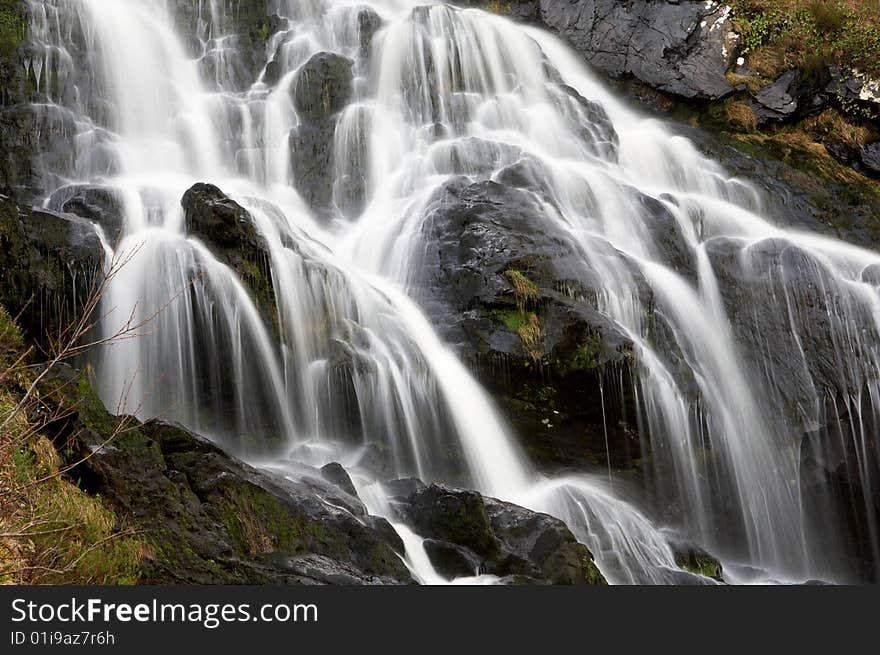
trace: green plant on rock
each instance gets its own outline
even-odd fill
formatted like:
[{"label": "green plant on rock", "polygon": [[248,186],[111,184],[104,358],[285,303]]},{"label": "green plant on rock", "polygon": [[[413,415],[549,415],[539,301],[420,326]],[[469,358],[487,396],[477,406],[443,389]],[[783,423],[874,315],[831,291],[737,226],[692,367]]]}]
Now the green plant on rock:
[{"label": "green plant on rock", "polygon": [[540,292],[540,288],[522,272],[513,268],[505,270],[504,275],[514,289],[514,293],[517,304],[521,312],[524,312],[526,304],[537,299]]}]

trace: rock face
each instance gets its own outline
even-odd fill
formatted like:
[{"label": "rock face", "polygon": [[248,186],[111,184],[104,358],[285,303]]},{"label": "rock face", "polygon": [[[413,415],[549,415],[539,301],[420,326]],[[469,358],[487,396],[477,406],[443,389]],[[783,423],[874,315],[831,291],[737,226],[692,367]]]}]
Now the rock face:
[{"label": "rock face", "polygon": [[295,185],[306,202],[315,209],[329,209],[333,193],[334,139],[339,112],[346,106],[352,95],[353,74],[352,70],[353,62],[339,55],[331,53],[318,53],[308,60],[297,73],[293,90],[293,102],[301,122],[290,134],[291,158]]},{"label": "rock face", "polygon": [[[56,426],[54,441],[63,440],[72,462],[90,456],[72,472],[86,491],[101,494],[146,537],[152,547],[142,562],[142,582],[173,584],[300,584],[304,583],[397,584],[413,581],[401,559],[402,543],[385,520],[368,516],[362,504],[355,498],[320,480],[320,474],[294,482],[263,473],[224,453],[214,445],[178,427],[157,422],[139,424],[135,419],[110,417],[80,374],[62,365],[45,377],[43,391],[47,398],[72,411],[63,428]],[[124,428],[114,435],[121,421]]]},{"label": "rock face", "polygon": [[724,76],[733,61],[738,38],[732,31],[729,8],[723,3],[702,1],[660,2],[618,2],[614,0],[576,0],[565,2],[541,0],[539,4],[541,22],[569,42],[585,59],[587,63],[600,72],[613,77],[629,75],[665,92],[686,98],[717,99],[731,93],[733,89]]},{"label": "rock face", "polygon": [[79,319],[81,309],[103,272],[104,250],[93,225],[86,220],[73,215],[38,209],[27,209],[0,198],[0,301],[13,316],[20,315],[19,321],[28,336],[45,347],[48,338],[57,336],[61,328]]},{"label": "rock face", "polygon": [[461,575],[474,575],[474,564],[480,573],[517,577],[517,581],[535,584],[605,584],[604,579],[593,562],[592,556],[586,546],[580,544],[560,520],[507,503],[484,497],[476,492],[459,490],[436,484],[418,487],[407,495],[396,499],[399,509],[421,535],[429,537],[426,549],[433,562],[441,571]]}]

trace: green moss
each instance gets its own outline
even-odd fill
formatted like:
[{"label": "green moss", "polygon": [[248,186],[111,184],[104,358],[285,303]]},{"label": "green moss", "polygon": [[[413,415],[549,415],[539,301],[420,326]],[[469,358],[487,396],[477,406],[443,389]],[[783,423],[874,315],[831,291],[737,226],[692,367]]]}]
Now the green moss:
[{"label": "green moss", "polygon": [[564,377],[574,372],[595,370],[601,367],[601,358],[604,348],[600,338],[596,337],[589,337],[568,356],[554,356],[552,363],[555,369]]},{"label": "green moss", "polygon": [[18,0],[0,0],[0,58],[5,59],[26,44],[28,27],[26,17],[20,10]]},{"label": "green moss", "polygon": [[518,333],[519,329],[524,325],[526,318],[523,312],[516,309],[497,309],[492,311],[492,315],[496,321],[504,325],[510,331],[514,333]]},{"label": "green moss", "polygon": [[594,561],[591,558],[584,556],[581,563],[585,576],[586,583],[590,585],[606,585],[608,584],[604,577],[599,570]]},{"label": "green moss", "polygon": [[[281,552],[287,555],[294,555],[305,549],[308,540],[304,529],[302,517],[296,516],[280,501],[264,490],[247,483],[241,483],[226,487],[224,494],[226,499],[217,503],[222,521],[228,530],[236,550],[242,556],[260,553]],[[313,528],[312,538],[318,537]]]},{"label": "green moss", "polygon": [[710,578],[720,582],[723,581],[723,572],[721,563],[716,559],[709,555],[700,551],[693,550],[677,554],[676,559],[676,563],[683,569],[692,573]]}]

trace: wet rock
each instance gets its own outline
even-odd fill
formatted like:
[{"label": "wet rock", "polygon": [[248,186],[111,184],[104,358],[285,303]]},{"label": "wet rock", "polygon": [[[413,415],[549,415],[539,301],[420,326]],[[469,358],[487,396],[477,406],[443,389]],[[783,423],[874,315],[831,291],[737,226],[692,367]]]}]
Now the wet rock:
[{"label": "wet rock", "polygon": [[38,209],[27,209],[0,197],[0,302],[14,315],[20,315],[20,323],[29,337],[44,346],[48,345],[47,340],[57,336],[62,328],[83,317],[80,313],[93,289],[98,286],[104,264],[104,250],[93,225],[88,221],[73,215]]},{"label": "wet rock", "polygon": [[709,578],[718,582],[723,582],[723,567],[719,560],[703,549],[693,544],[683,541],[672,541],[670,545],[674,553],[676,564],[684,570],[691,573]]},{"label": "wet rock", "polygon": [[117,190],[111,187],[80,184],[64,186],[53,193],[48,202],[48,207],[56,211],[70,213],[98,224],[102,229],[110,244],[114,245],[119,241],[124,231],[125,223],[122,200]]},{"label": "wet rock", "polygon": [[357,497],[357,491],[349,475],[342,465],[336,462],[333,462],[321,467],[320,472],[324,479],[340,488],[344,492],[352,496]]},{"label": "wet rock", "polygon": [[328,210],[333,197],[332,175],[334,160],[334,140],[336,125],[333,121],[318,124],[302,123],[290,132],[290,143],[293,174],[295,186],[308,205],[315,209]]},{"label": "wet rock", "polygon": [[426,539],[423,543],[426,553],[436,571],[446,578],[450,579],[475,575],[479,567],[479,561],[473,554],[466,549],[451,543],[434,539]]},{"label": "wet rock", "polygon": [[475,491],[457,490],[438,485],[432,485],[415,492],[409,497],[409,517],[414,527],[419,533],[460,545],[483,557],[493,556],[497,548],[489,519],[482,496]]},{"label": "wet rock", "polygon": [[[400,508],[421,535],[431,538],[429,554],[433,551],[432,562],[439,562],[448,572],[466,570],[468,575],[472,574],[471,563],[477,560],[480,572],[501,576],[518,575],[553,584],[604,584],[604,579],[596,568],[588,549],[577,541],[562,521],[553,517],[490,498],[485,498],[476,492],[456,489],[434,484],[414,491]],[[438,541],[458,547],[455,551]]]},{"label": "wet rock", "polygon": [[[747,152],[722,142],[705,131],[679,124],[672,126],[674,130],[692,140],[703,153],[721,163],[732,176],[746,180],[756,188],[762,197],[761,213],[779,225],[823,234],[874,249],[880,248],[880,233],[877,229],[877,218],[880,214],[880,202],[873,202],[863,194],[860,198],[852,193],[852,185],[809,174],[798,168],[795,162],[790,162],[775,153]],[[826,143],[826,147],[833,156],[835,145]]]},{"label": "wet rock", "polygon": [[614,0],[577,0],[569,2],[540,0],[541,22],[573,46],[593,68],[612,77],[631,76],[659,90],[686,98],[718,99],[734,91],[724,76],[733,61],[738,38],[733,32],[729,8],[724,3],[687,1],[675,2],[633,2],[621,3]]},{"label": "wet rock", "polygon": [[388,482],[383,485],[390,498],[395,498],[399,500],[404,500],[417,491],[423,490],[426,486],[424,482],[416,478],[402,478]]},{"label": "wet rock", "polygon": [[358,9],[357,17],[358,33],[358,39],[360,47],[359,53],[362,64],[369,59],[373,41],[375,34],[382,28],[382,19],[374,10],[369,7],[363,7]]},{"label": "wet rock", "polygon": [[351,98],[353,79],[351,60],[335,53],[321,52],[312,56],[297,72],[293,90],[293,101],[295,109],[302,120],[317,122],[326,119],[342,110]]},{"label": "wet rock", "polygon": [[338,114],[348,103],[352,94],[353,77],[351,60],[336,54],[322,52],[313,56],[297,72],[293,90],[293,101],[301,122],[290,134],[290,143],[293,178],[296,187],[306,202],[315,209],[329,210],[333,196],[334,139]]},{"label": "wet rock", "polygon": [[[507,418],[526,439],[525,447],[534,459],[550,467],[595,465],[606,457],[606,427],[614,466],[626,467],[638,454],[638,434],[626,417],[634,417],[633,398],[626,391],[603,405],[604,376],[620,373],[626,390],[629,386],[631,346],[614,324],[596,308],[595,300],[602,285],[601,276],[585,267],[598,253],[619,261],[633,276],[648,308],[651,304],[650,293],[639,272],[620,255],[597,241],[596,252],[587,254],[560,225],[547,207],[540,166],[526,159],[502,171],[497,179],[524,187],[516,188],[491,181],[454,180],[439,191],[429,206],[423,226],[424,257],[419,268],[423,275],[412,284],[419,289],[418,299],[448,342],[453,344],[498,401]],[[668,331],[657,317],[646,317],[657,343],[670,343],[669,354],[677,351]],[[645,211],[664,216],[658,203],[645,203]],[[667,230],[674,230],[674,220],[668,215]]]},{"label": "wet rock", "polygon": [[277,315],[275,299],[270,269],[268,247],[248,211],[226,195],[217,187],[211,184],[199,183],[189,189],[180,200],[184,211],[187,233],[203,241],[218,259],[233,269],[251,292],[261,312],[271,325],[275,323]]},{"label": "wet rock", "polygon": [[87,453],[89,457],[72,471],[85,491],[99,494],[138,529],[150,543],[151,551],[141,563],[144,583],[202,584],[407,583],[412,579],[396,551],[402,546],[385,538],[391,530],[386,520],[369,517],[361,503],[331,486],[311,479],[294,482],[250,467],[181,427],[154,421],[142,424],[134,419],[109,416],[82,376],[64,366],[46,376],[42,389],[47,399],[76,411],[76,425],[70,437],[70,458],[75,462]]}]

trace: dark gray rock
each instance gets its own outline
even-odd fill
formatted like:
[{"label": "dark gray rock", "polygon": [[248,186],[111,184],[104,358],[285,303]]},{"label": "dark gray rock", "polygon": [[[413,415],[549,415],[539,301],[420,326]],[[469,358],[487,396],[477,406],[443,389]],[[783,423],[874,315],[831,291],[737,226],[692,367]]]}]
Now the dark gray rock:
[{"label": "dark gray rock", "polygon": [[788,118],[794,115],[798,107],[797,100],[788,93],[797,75],[796,71],[792,70],[785,73],[772,84],[762,89],[755,95],[755,100],[759,106],[756,115],[760,123],[770,120],[780,120]]},{"label": "dark gray rock", "polygon": [[58,336],[62,328],[82,318],[82,311],[90,295],[99,286],[104,264],[104,250],[93,225],[88,221],[73,215],[38,209],[27,209],[0,197],[0,301],[13,316],[20,315],[19,322],[29,337],[44,347],[48,345],[48,340]]},{"label": "dark gray rock", "polygon": [[562,521],[548,515],[534,512],[512,504],[484,497],[477,493],[434,484],[416,490],[398,507],[419,533],[432,539],[425,545],[433,562],[451,573],[473,574],[473,563],[478,562],[479,571],[500,576],[517,575],[552,584],[605,584],[604,579],[597,569],[587,548],[578,542]]},{"label": "dark gray rock", "polygon": [[874,142],[861,147],[860,152],[860,160],[866,174],[876,178],[880,178],[880,142]]},{"label": "dark gray rock", "polygon": [[382,19],[374,10],[369,7],[363,7],[358,10],[357,18],[358,28],[358,40],[360,47],[359,53],[361,66],[369,60],[371,50],[374,36],[382,28]]},{"label": "dark gray rock", "polygon": [[828,80],[824,91],[831,96],[848,101],[853,102],[875,114],[880,108],[880,85],[877,81],[868,79],[862,74],[852,71],[842,70],[835,66],[830,66],[828,70]]},{"label": "dark gray rock", "polygon": [[277,320],[276,304],[270,269],[270,258],[265,240],[259,232],[251,215],[243,207],[223,193],[219,188],[211,184],[197,183],[187,191],[181,199],[187,232],[205,243],[215,256],[234,270],[252,293],[258,307],[271,325]]},{"label": "dark gray rock", "polygon": [[301,120],[317,122],[328,118],[342,110],[351,98],[353,78],[351,60],[334,53],[322,52],[312,56],[297,72],[293,89],[293,100],[294,106]]},{"label": "dark gray rock", "polygon": [[294,183],[306,203],[314,209],[325,210],[329,209],[333,196],[334,139],[337,122],[328,120],[318,123],[302,123],[291,131],[289,140]]},{"label": "dark gray rock", "polygon": [[336,462],[332,462],[324,466],[320,469],[321,474],[324,479],[340,488],[344,492],[356,498],[358,497],[355,487],[349,475],[342,465]]},{"label": "dark gray rock", "polygon": [[[606,375],[622,375],[629,388],[631,346],[614,324],[596,309],[595,301],[602,278],[584,266],[591,258],[546,210],[545,202],[551,202],[539,165],[526,159],[502,171],[497,179],[524,187],[517,188],[489,181],[454,180],[439,191],[429,206],[423,225],[424,256],[419,267],[422,277],[412,282],[418,299],[448,342],[453,344],[493,395],[520,434],[526,435],[525,447],[535,460],[552,467],[593,465],[606,456],[604,426],[608,428],[611,458],[615,466],[627,467],[639,451],[637,430],[625,417],[635,416],[631,394],[604,404],[606,415],[603,422],[602,384]],[[674,265],[693,266],[674,220],[659,202],[641,196],[632,190],[650,215]],[[647,316],[655,342],[667,344],[672,369],[688,375],[672,336],[661,317]],[[634,266],[632,270],[647,307],[651,306],[650,290]],[[593,247],[611,258],[626,259],[598,240]]]},{"label": "dark gray rock", "polygon": [[614,0],[571,0],[565,3],[554,0],[540,0],[540,20],[573,46],[594,69],[612,77],[630,75],[662,91],[687,98],[718,99],[734,91],[724,75],[733,61],[738,39],[733,33],[728,8],[723,3],[698,1],[662,2],[618,2]]},{"label": "dark gray rock", "polygon": [[437,572],[449,579],[476,575],[479,568],[479,559],[465,548],[447,542],[434,539],[426,539],[423,543],[426,553]]},{"label": "dark gray rock", "polygon": [[293,92],[293,101],[300,119],[299,125],[291,132],[289,140],[294,184],[304,199],[312,208],[326,212],[330,210],[333,194],[334,139],[338,114],[350,100],[353,90],[352,61],[334,53],[317,53],[297,71]]},{"label": "dark gray rock", "polygon": [[116,189],[109,187],[79,184],[73,184],[61,188],[53,193],[48,202],[48,207],[56,211],[69,213],[89,220],[101,226],[104,233],[111,245],[116,244],[121,237],[125,226],[125,219],[121,197]]},{"label": "dark gray rock", "polygon": [[819,112],[828,105],[829,97],[823,90],[829,78],[827,71],[816,72],[810,79],[802,71],[795,69],[784,72],[773,84],[763,88],[755,95],[752,104],[759,125],[771,122],[780,122],[803,118]]}]

